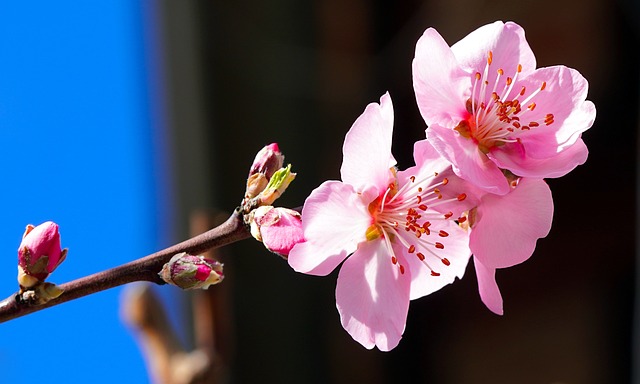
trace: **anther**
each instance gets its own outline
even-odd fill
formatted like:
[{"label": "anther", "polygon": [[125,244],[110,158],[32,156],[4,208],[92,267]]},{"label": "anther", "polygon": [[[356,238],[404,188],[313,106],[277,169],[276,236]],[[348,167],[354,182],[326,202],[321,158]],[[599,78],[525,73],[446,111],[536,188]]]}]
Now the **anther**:
[{"label": "anther", "polygon": [[415,176],[411,176],[410,178],[411,182],[415,182]]},{"label": "anther", "polygon": [[488,65],[491,65],[492,63],[493,56],[492,51],[489,51],[488,54],[487,61]]},{"label": "anther", "polygon": [[447,185],[449,181],[448,178],[444,178],[442,181],[442,185]]},{"label": "anther", "polygon": [[448,213],[444,214],[444,218],[447,219],[448,219],[453,216],[453,213],[451,212],[446,212]]},{"label": "anther", "polygon": [[444,265],[449,266],[450,266],[450,263],[448,259],[446,258],[444,258],[441,260]]},{"label": "anther", "polygon": [[391,257],[392,264],[395,264],[393,265],[397,264],[397,258],[394,256]]},{"label": "anther", "polygon": [[467,195],[464,193],[460,193],[462,194],[458,195],[457,199],[458,201],[462,201],[466,199]]},{"label": "anther", "polygon": [[519,63],[517,67],[517,71],[519,74],[522,70],[522,65],[520,64]]},{"label": "anther", "polygon": [[497,71],[497,72],[500,76],[504,75],[504,72],[502,68],[499,68]]},{"label": "anther", "polygon": [[404,266],[403,265],[399,265],[399,269],[401,274],[404,274],[405,270]]},{"label": "anther", "polygon": [[444,245],[442,243],[438,242],[436,242],[435,245],[436,248],[439,249],[444,249]]},{"label": "anther", "polygon": [[416,255],[419,259],[420,260],[422,261],[425,260],[425,257],[423,253],[418,252]]},{"label": "anther", "polygon": [[439,236],[442,237],[446,237],[450,235],[446,232],[447,231],[442,230],[439,231]]},{"label": "anther", "polygon": [[546,87],[546,81],[543,81],[543,82],[540,89],[541,91],[545,89]]},{"label": "anther", "polygon": [[414,253],[416,248],[415,247],[414,245],[410,245],[410,247],[408,249],[408,253]]},{"label": "anther", "polygon": [[431,276],[438,277],[436,276],[440,276],[440,273],[436,272],[432,270],[431,272]]}]

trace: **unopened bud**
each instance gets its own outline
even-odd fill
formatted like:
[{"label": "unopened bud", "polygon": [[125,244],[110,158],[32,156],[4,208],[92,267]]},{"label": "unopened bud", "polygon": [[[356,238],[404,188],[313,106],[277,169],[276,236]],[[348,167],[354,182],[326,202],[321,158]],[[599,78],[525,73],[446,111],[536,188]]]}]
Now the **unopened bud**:
[{"label": "unopened bud", "polygon": [[159,275],[165,282],[179,287],[183,289],[206,289],[211,285],[221,282],[224,277],[223,272],[223,264],[211,259],[207,259],[203,256],[194,256],[183,252],[173,256],[169,262],[164,265]]},{"label": "unopened bud", "polygon": [[18,280],[20,285],[25,288],[30,288],[41,282],[63,262],[66,257],[67,249],[61,249],[58,225],[49,221],[35,227],[32,225],[28,225],[23,236],[23,238],[18,250]]},{"label": "unopened bud", "polygon": [[248,175],[245,197],[250,199],[256,196],[264,190],[272,176],[283,166],[284,156],[280,151],[278,146],[275,142],[266,146],[259,151],[255,158]]},{"label": "unopened bud", "polygon": [[265,189],[259,194],[260,204],[265,206],[272,205],[274,201],[280,197],[295,178],[296,174],[291,172],[291,165],[289,164],[286,168],[282,168],[274,173]]},{"label": "unopened bud", "polygon": [[251,232],[254,238],[262,242],[268,250],[281,256],[286,258],[295,244],[304,241],[301,218],[300,213],[291,209],[279,207],[275,208],[271,206],[261,206],[253,211],[253,219],[251,222]]}]

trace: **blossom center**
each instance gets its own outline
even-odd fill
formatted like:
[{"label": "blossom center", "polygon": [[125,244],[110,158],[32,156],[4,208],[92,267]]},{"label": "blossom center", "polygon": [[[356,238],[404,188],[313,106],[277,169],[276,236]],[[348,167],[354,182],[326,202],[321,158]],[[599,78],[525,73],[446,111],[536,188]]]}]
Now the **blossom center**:
[{"label": "blossom center", "polygon": [[444,239],[450,234],[442,228],[442,221],[454,220],[452,211],[443,213],[434,208],[455,201],[461,201],[466,198],[466,194],[462,193],[449,198],[444,198],[443,191],[449,182],[447,178],[437,179],[439,173],[435,173],[421,179],[411,176],[403,185],[399,186],[397,178],[392,181],[385,192],[368,205],[372,220],[372,225],[367,229],[366,236],[368,241],[379,239],[383,240],[391,257],[392,264],[398,267],[401,274],[405,274],[405,268],[396,255],[396,250],[403,247],[406,252],[404,256],[415,257],[429,269],[432,276],[440,276],[433,262],[439,262],[446,266],[450,266],[450,261],[442,255],[445,248]]},{"label": "blossom center", "polygon": [[542,114],[532,113],[536,108],[535,98],[541,92],[545,90],[547,84],[545,80],[532,92],[527,92],[526,86],[519,85],[518,78],[522,70],[522,65],[518,63],[512,76],[506,76],[504,68],[498,68],[495,72],[495,79],[491,79],[492,73],[493,53],[489,51],[483,73],[475,72],[471,96],[466,102],[466,109],[469,114],[468,118],[460,122],[454,129],[459,132],[462,137],[474,140],[482,152],[486,154],[493,148],[509,143],[518,142],[520,136],[525,132],[538,127],[551,125],[554,121],[554,115],[550,113]]}]

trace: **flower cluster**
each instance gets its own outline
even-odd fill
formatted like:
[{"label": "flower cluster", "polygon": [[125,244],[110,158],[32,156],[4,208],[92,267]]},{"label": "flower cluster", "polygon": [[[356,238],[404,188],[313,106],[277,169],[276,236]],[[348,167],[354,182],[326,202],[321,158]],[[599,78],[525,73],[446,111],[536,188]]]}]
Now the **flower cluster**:
[{"label": "flower cluster", "polygon": [[533,253],[537,240],[547,235],[551,227],[553,208],[551,192],[544,179],[560,177],[586,161],[588,152],[580,134],[592,126],[596,108],[587,98],[588,83],[576,70],[562,66],[538,68],[521,26],[499,21],[479,28],[451,47],[430,27],[418,41],[413,66],[413,79],[418,107],[427,126],[425,138],[414,145],[415,166],[403,171],[398,170],[391,149],[394,114],[390,95],[384,94],[378,103],[369,104],[345,136],[341,181],[325,181],[306,199],[302,212],[302,240],[289,252],[288,263],[298,272],[325,276],[341,265],[336,290],[336,301],[342,325],[353,338],[367,348],[392,349],[399,343],[404,330],[410,301],[434,292],[462,277],[472,254],[481,298],[490,311],[503,314],[502,299],[495,278],[496,269],[509,267],[527,260]]}]

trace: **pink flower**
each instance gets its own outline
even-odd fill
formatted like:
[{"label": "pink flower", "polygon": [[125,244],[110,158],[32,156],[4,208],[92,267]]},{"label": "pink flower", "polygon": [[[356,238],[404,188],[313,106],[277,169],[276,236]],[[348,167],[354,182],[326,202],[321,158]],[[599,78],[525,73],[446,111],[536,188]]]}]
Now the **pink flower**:
[{"label": "pink flower", "polygon": [[25,288],[31,288],[39,282],[44,281],[57,267],[66,258],[67,249],[61,250],[60,237],[57,224],[49,221],[35,227],[32,225],[28,225],[18,250],[18,280],[21,286]]},{"label": "pink flower", "polygon": [[262,206],[253,211],[253,219],[251,222],[251,230],[253,237],[262,242],[268,250],[286,258],[295,244],[304,241],[301,219],[301,215],[297,211],[286,208],[279,207],[275,208],[271,206]]},{"label": "pink flower", "polygon": [[441,172],[450,166],[426,141],[416,144],[414,155],[417,166],[398,173],[391,151],[393,124],[393,108],[389,94],[384,94],[379,103],[371,103],[355,122],[346,136],[343,148],[342,181],[326,181],[311,193],[305,202],[302,213],[302,220],[305,242],[297,244],[289,254],[288,263],[298,272],[316,275],[327,275],[344,261],[339,273],[336,290],[336,302],[343,327],[357,341],[369,349],[375,346],[384,351],[391,350],[399,343],[405,327],[409,301],[429,294],[462,277],[470,255],[467,232],[460,228],[454,221],[465,207],[454,209],[465,197]]},{"label": "pink flower", "polygon": [[470,196],[469,200],[474,201],[478,205],[470,210],[468,216],[468,224],[471,228],[470,239],[470,247],[473,254],[481,299],[490,310],[497,314],[503,314],[503,301],[495,279],[495,269],[510,267],[526,261],[533,253],[538,239],[547,236],[551,227],[553,214],[553,202],[550,189],[544,180],[522,178],[517,181],[508,194],[502,195],[487,193],[475,193],[471,187],[467,186]]},{"label": "pink flower", "polygon": [[595,118],[595,106],[587,99],[588,82],[575,70],[564,66],[556,66],[536,69],[536,60],[525,38],[523,28],[512,22],[498,22],[481,27],[450,47],[434,29],[428,28],[418,42],[413,67],[414,89],[421,114],[428,125],[427,136],[439,153],[452,163],[456,174],[489,192],[506,195],[510,189],[502,170],[507,170],[518,176],[538,179],[562,176],[586,161],[588,153],[580,135],[591,126]]}]

